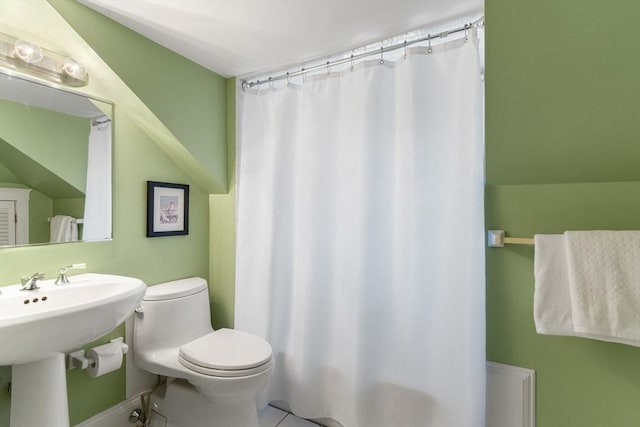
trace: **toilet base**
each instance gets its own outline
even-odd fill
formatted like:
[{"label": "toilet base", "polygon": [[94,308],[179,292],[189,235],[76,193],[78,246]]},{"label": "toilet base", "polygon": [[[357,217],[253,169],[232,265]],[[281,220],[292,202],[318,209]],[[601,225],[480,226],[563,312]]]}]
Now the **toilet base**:
[{"label": "toilet base", "polygon": [[259,427],[255,400],[255,396],[251,396],[252,399],[224,398],[212,400],[208,399],[186,380],[178,379],[170,379],[167,383],[159,387],[150,396],[150,418],[149,427],[236,427],[240,426],[247,427]]}]

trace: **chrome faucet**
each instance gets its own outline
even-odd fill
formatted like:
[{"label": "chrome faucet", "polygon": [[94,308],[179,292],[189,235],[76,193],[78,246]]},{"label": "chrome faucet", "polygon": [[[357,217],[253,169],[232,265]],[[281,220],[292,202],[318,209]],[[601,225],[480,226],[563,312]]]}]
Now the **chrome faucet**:
[{"label": "chrome faucet", "polygon": [[55,280],[55,284],[58,285],[69,284],[70,282],[66,274],[67,272],[67,268],[63,268],[59,270],[57,279]]},{"label": "chrome faucet", "polygon": [[37,284],[38,280],[44,279],[46,273],[38,272],[31,276],[27,276],[21,277],[22,290],[35,290],[40,288]]},{"label": "chrome faucet", "polygon": [[58,276],[55,282],[56,285],[60,285],[69,284],[70,282],[67,276],[67,272],[70,270],[75,269],[82,269],[86,268],[86,263],[79,263],[75,264],[72,264],[66,267],[62,268],[58,271]]}]

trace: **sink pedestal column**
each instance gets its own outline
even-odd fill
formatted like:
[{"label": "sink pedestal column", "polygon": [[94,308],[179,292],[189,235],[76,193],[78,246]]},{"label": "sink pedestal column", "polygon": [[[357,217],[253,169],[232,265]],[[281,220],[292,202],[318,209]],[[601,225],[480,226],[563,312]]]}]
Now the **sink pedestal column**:
[{"label": "sink pedestal column", "polygon": [[69,427],[68,401],[67,397],[65,356],[61,352],[52,357],[38,361],[22,364],[12,365],[12,383],[10,427],[42,426],[53,427]]}]

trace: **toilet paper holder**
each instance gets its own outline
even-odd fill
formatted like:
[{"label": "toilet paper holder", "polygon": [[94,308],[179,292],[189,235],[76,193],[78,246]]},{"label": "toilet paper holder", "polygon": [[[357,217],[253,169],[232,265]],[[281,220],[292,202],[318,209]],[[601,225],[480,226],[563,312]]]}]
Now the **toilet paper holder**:
[{"label": "toilet paper holder", "polygon": [[[95,361],[91,358],[86,357],[85,350],[80,349],[74,352],[69,353],[68,366],[68,370],[77,369],[86,369],[90,366],[95,364]],[[114,339],[110,340],[110,343],[118,343],[121,347],[123,355],[127,353],[129,348],[127,344],[124,341],[123,337],[119,337]]]}]

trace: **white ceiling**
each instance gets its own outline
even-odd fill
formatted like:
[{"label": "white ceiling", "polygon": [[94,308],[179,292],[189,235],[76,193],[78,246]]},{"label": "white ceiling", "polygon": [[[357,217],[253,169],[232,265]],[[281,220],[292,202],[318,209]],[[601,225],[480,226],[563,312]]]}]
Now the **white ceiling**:
[{"label": "white ceiling", "polygon": [[235,76],[246,77],[348,50],[412,30],[451,19],[468,16],[482,10],[484,0],[76,0],[160,44],[225,77]]}]

